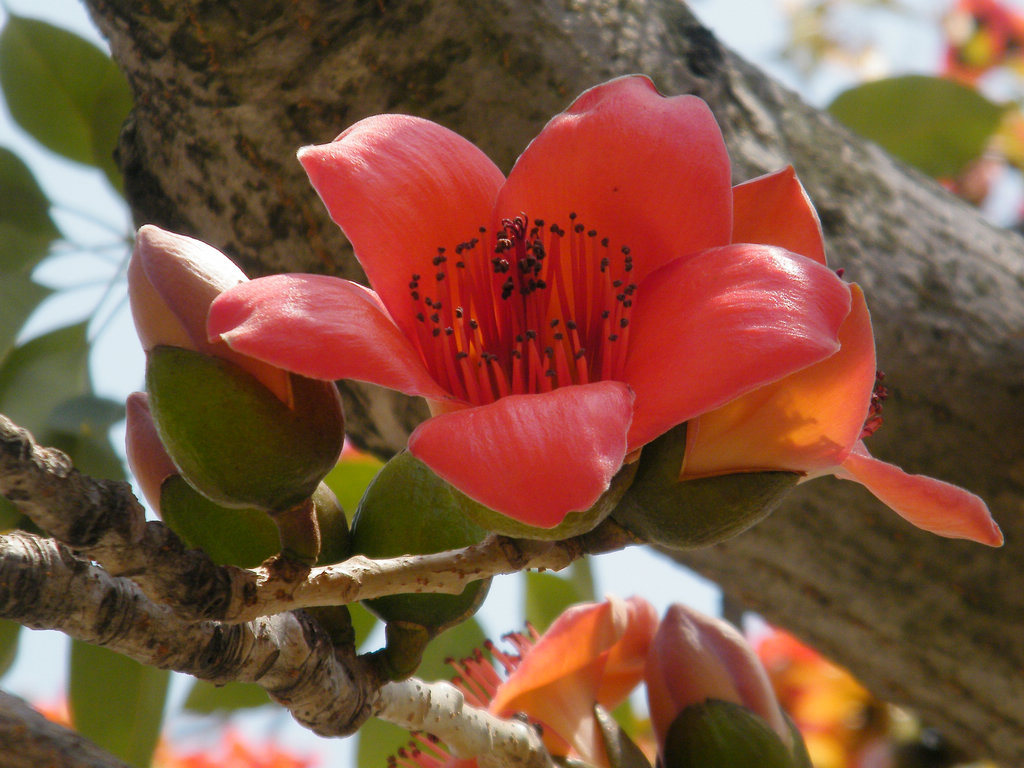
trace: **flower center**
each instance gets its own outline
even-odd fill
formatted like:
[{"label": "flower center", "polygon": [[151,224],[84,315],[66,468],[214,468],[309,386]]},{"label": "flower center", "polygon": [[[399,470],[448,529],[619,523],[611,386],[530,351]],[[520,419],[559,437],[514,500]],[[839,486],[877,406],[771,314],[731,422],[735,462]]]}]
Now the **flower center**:
[{"label": "flower center", "polygon": [[868,413],[859,438],[862,440],[874,434],[882,424],[882,413],[884,401],[889,397],[889,389],[883,384],[885,373],[878,369],[870,401]]},{"label": "flower center", "polygon": [[629,315],[637,285],[629,280],[633,265],[629,247],[614,248],[593,229],[588,229],[571,212],[569,230],[522,215],[502,221],[502,228],[491,236],[483,226],[476,237],[455,246],[453,254],[441,246],[431,262],[436,271],[431,275],[412,274],[409,284],[410,298],[416,304],[417,340],[422,359],[437,381],[458,397],[474,404],[485,404],[505,395],[551,391],[557,387],[618,378],[625,360],[629,331]]}]

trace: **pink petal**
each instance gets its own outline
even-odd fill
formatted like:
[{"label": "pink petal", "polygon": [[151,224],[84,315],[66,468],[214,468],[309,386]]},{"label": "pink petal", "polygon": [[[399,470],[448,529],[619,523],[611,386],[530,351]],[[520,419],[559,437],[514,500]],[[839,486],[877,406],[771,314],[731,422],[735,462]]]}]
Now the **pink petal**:
[{"label": "pink petal", "polygon": [[298,157],[333,218],[353,244],[355,254],[392,317],[408,335],[413,335],[414,312],[408,285],[414,273],[429,279],[437,270],[431,263],[440,246],[452,251],[457,244],[479,236],[478,227],[490,225],[492,203],[505,177],[478,148],[453,132],[427,120],[401,115],[380,115],[357,122],[329,144],[300,148]]},{"label": "pink petal", "polygon": [[198,240],[166,231],[152,225],[145,225],[139,229],[127,272],[131,309],[137,332],[144,349],[148,350],[157,345],[178,346],[227,359],[251,373],[288,405],[292,404],[291,382],[286,372],[234,352],[218,340],[208,340],[206,333],[206,318],[210,303],[222,292],[249,279],[226,255]]},{"label": "pink petal", "polygon": [[753,470],[789,470],[809,473],[827,471],[841,463],[860,436],[866,417],[875,380],[875,355],[872,328],[863,293],[858,285],[851,285],[852,308],[839,331],[840,350],[825,360],[755,390],[691,421],[687,428],[687,442],[682,476],[694,477]]},{"label": "pink petal", "polygon": [[816,212],[807,194],[790,165],[782,170],[756,178],[733,188],[734,211],[732,243],[753,243],[779,246],[812,259],[822,264],[826,264],[821,226]]},{"label": "pink petal", "polygon": [[636,281],[677,256],[730,242],[732,197],[729,159],[717,123],[704,101],[692,96],[662,97],[646,77],[636,76],[620,78],[585,91],[565,112],[553,118],[517,161],[497,201],[496,216],[513,217],[521,212],[571,230],[569,213],[577,213],[583,225],[610,239],[613,247],[629,246],[634,259]]},{"label": "pink petal", "polygon": [[544,394],[506,396],[488,405],[438,415],[421,424],[409,439],[409,450],[460,491],[488,507],[529,525],[545,528],[556,526],[568,512],[588,509],[608,487],[613,476],[621,467],[626,451],[626,436],[632,415],[632,395],[623,383],[607,381],[584,385],[563,387]]},{"label": "pink petal", "polygon": [[219,296],[210,309],[208,328],[211,337],[220,337],[234,350],[304,376],[321,380],[353,379],[374,383],[406,393],[438,400],[450,399],[450,395],[432,379],[415,349],[389,317],[375,294],[364,287],[346,280],[318,275],[285,274],[267,277],[247,282]]},{"label": "pink petal", "polygon": [[948,483],[925,476],[908,474],[898,467],[871,457],[863,443],[859,443],[843,463],[836,476],[863,484],[876,497],[915,526],[944,537],[967,539],[991,546],[1002,546],[1003,536],[983,500],[968,491]]},{"label": "pink petal", "polygon": [[126,455],[130,468],[151,508],[159,513],[160,509],[161,485],[166,478],[180,473],[162,444],[148,407],[148,396],[141,392],[134,392],[129,395],[126,401]]},{"label": "pink petal", "polygon": [[850,290],[832,271],[808,259],[768,246],[732,245],[677,260],[651,275],[638,289],[630,325],[630,345],[623,378],[636,392],[635,414],[630,434],[630,449],[638,448],[672,427],[719,406],[746,393],[832,355],[839,348],[837,333],[850,308]]},{"label": "pink petal", "polygon": [[724,621],[707,616],[680,604],[673,604],[667,611],[651,643],[645,678],[652,727],[659,742],[663,744],[670,725],[679,713],[688,706],[712,699],[728,701],[745,706],[757,714],[789,744],[791,738],[766,672],[741,634]]}]

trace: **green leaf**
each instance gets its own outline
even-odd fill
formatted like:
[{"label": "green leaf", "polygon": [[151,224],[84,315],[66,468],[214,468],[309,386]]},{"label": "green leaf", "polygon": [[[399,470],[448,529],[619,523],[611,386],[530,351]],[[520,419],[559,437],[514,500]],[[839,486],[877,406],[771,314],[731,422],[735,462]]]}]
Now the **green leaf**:
[{"label": "green leaf", "polygon": [[17,654],[19,636],[21,625],[11,620],[4,619],[0,619],[0,676],[2,676],[11,666]]},{"label": "green leaf", "polygon": [[357,734],[357,762],[358,768],[382,768],[388,765],[388,758],[395,755],[399,749],[408,745],[411,739],[410,733],[404,729],[385,721],[375,718],[371,718],[362,725]]},{"label": "green leaf", "polygon": [[19,525],[22,518],[22,514],[13,503],[4,496],[0,494],[0,533],[2,533],[16,529]]},{"label": "green leaf", "polygon": [[360,603],[353,603],[348,605],[352,624],[355,635],[355,644],[360,650],[378,621],[376,617]]},{"label": "green leaf", "polygon": [[266,691],[256,684],[232,682],[219,687],[204,680],[195,680],[183,706],[186,711],[198,714],[216,714],[226,715],[241,709],[248,709],[263,706],[271,703]]},{"label": "green leaf", "polygon": [[85,322],[62,328],[36,338],[12,350],[0,367],[0,411],[42,439],[50,417],[63,402],[90,392],[88,369],[88,345]]},{"label": "green leaf", "polygon": [[366,489],[384,464],[380,461],[370,456],[361,456],[357,458],[344,459],[337,464],[323,480],[335,494],[342,507],[346,512],[350,521]]},{"label": "green leaf", "polygon": [[[5,271],[0,274],[0,363],[4,360],[14,345],[17,335],[28,318],[35,309],[52,291],[36,283],[26,274]],[[6,258],[3,225],[0,221],[0,263]]]},{"label": "green leaf", "polygon": [[125,404],[108,399],[88,394],[70,398],[57,406],[47,420],[47,428],[41,437],[47,444],[62,450],[71,456],[77,469],[94,477],[113,479],[125,479],[124,470],[120,457],[114,452],[109,439],[109,431],[112,425],[123,419],[125,414]]},{"label": "green leaf", "polygon": [[73,160],[101,168],[116,189],[121,189],[121,177],[113,158],[119,130],[132,105],[130,89],[124,77],[110,58],[94,45],[66,30],[38,20],[10,15],[0,37],[0,79],[12,117],[27,132],[48,148]]},{"label": "green leaf", "polygon": [[10,150],[0,147],[0,273],[6,276],[15,273],[26,276],[33,266],[47,254],[50,244],[61,236],[49,214],[50,202],[23,161]]},{"label": "green leaf", "polygon": [[424,653],[422,661],[416,673],[418,677],[427,680],[449,680],[455,675],[452,667],[447,663],[447,659],[459,659],[471,656],[476,649],[482,648],[486,638],[479,622],[475,618],[471,618],[444,631],[431,641]]},{"label": "green leaf", "polygon": [[999,123],[1005,108],[990,101],[973,88],[946,79],[919,75],[909,75],[870,82],[843,92],[828,106],[828,111],[852,130],[877,143],[896,157],[935,178],[955,177],[970,161],[979,158]]},{"label": "green leaf", "polygon": [[551,573],[525,571],[524,608],[525,619],[539,631],[543,632],[568,606],[585,600],[579,588],[570,580]]},{"label": "green leaf", "polygon": [[73,725],[80,733],[136,768],[148,768],[160,731],[169,678],[168,671],[145,666],[105,648],[72,641],[70,662],[69,697]]}]

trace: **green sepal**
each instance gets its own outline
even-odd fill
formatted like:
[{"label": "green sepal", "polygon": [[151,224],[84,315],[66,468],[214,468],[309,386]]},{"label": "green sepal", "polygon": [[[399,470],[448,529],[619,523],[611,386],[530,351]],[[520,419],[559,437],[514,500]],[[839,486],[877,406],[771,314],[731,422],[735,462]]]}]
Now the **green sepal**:
[{"label": "green sepal", "polygon": [[160,513],[164,523],[179,536],[188,547],[202,549],[219,565],[232,565],[244,568],[255,567],[279,551],[280,541],[277,527],[265,511],[252,508],[229,508],[217,504],[195,490],[179,475],[170,475],[161,485]]},{"label": "green sepal", "polygon": [[[409,554],[429,554],[476,544],[486,538],[487,532],[463,515],[447,484],[424,464],[404,450],[391,459],[381,470],[367,489],[352,522],[351,536],[352,552],[374,558],[386,558]],[[470,583],[460,594],[423,593],[391,595],[364,601],[364,606],[387,623],[404,622],[425,627],[433,635],[464,620],[475,613],[486,595],[491,579]]]},{"label": "green sepal", "polygon": [[381,671],[389,680],[397,681],[406,679],[414,673],[422,661],[424,652],[433,635],[428,629],[420,625],[404,622],[389,622],[385,627],[386,645],[377,655]]},{"label": "green sepal", "polygon": [[341,562],[349,557],[351,550],[350,534],[346,514],[334,493],[325,483],[320,483],[312,497],[320,538],[320,551],[316,563],[321,566]]},{"label": "green sepal", "polygon": [[717,700],[707,701],[687,707],[672,721],[665,739],[661,762],[664,768],[800,768],[800,764],[778,735],[762,719],[746,708],[738,704]]},{"label": "green sepal", "polygon": [[268,510],[286,510],[308,499],[337,461],[345,434],[339,395],[334,384],[291,375],[294,406],[290,409],[257,379],[229,361],[178,347],[156,346],[147,355],[146,379],[150,409],[165,448],[188,482],[206,496],[225,506],[255,507]]},{"label": "green sepal", "polygon": [[609,765],[613,768],[651,768],[650,763],[642,751],[629,737],[621,726],[609,712],[596,703],[594,709],[594,714],[600,730]]},{"label": "green sepal", "polygon": [[609,487],[590,508],[581,511],[569,512],[559,524],[551,528],[542,528],[528,525],[489,508],[470,498],[456,489],[451,489],[464,514],[486,530],[514,538],[559,541],[589,532],[611,514],[630,487],[637,469],[636,462],[623,466],[612,479]]},{"label": "green sepal", "polygon": [[800,479],[800,475],[792,472],[778,471],[741,473],[679,481],[686,441],[686,423],[672,429],[643,448],[634,482],[612,514],[613,519],[632,533],[651,543],[675,549],[689,549],[711,545],[735,536],[768,516]]}]

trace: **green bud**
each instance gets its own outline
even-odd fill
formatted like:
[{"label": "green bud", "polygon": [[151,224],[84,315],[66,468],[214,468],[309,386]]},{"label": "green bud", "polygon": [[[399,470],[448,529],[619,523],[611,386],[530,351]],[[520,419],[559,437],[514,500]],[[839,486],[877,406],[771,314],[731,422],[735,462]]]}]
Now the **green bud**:
[{"label": "green bud", "polygon": [[514,538],[558,541],[589,532],[612,513],[630,486],[637,469],[637,462],[623,466],[613,478],[608,488],[589,509],[568,513],[561,523],[551,528],[542,528],[528,525],[489,508],[470,498],[453,487],[453,493],[465,515],[486,530]]},{"label": "green bud", "polygon": [[294,407],[290,408],[250,374],[227,360],[176,347],[156,346],[148,352],[146,377],[150,410],[166,450],[189,483],[206,496],[225,506],[255,507],[271,511],[288,509],[308,499],[338,459],[344,436],[344,422],[335,385],[291,375]]},{"label": "green bud", "polygon": [[[488,533],[464,516],[450,491],[450,486],[412,455],[404,451],[394,457],[383,467],[367,489],[352,522],[351,538],[352,552],[374,558],[386,558],[409,554],[428,554],[467,546],[481,542]],[[426,593],[392,595],[365,601],[366,607],[386,622],[415,624],[427,629],[432,636],[470,617],[483,601],[490,583],[488,579],[471,583],[459,595]]]},{"label": "green bud", "polygon": [[599,728],[610,768],[651,768],[650,763],[640,748],[631,740],[626,732],[610,713],[598,704],[594,704],[594,713],[597,724]]},{"label": "green bud", "polygon": [[801,764],[776,733],[760,718],[748,709],[735,703],[716,700],[708,700],[685,708],[673,721],[668,731],[662,751],[662,763],[665,768],[801,768]]},{"label": "green bud", "polygon": [[162,519],[188,547],[202,549],[218,564],[253,568],[279,551],[280,545],[277,527],[265,511],[251,508],[229,508],[221,506],[196,491],[179,475],[170,475],[160,486],[160,507]]},{"label": "green bud", "polygon": [[351,548],[348,524],[345,513],[333,491],[324,483],[320,483],[312,497],[320,538],[320,551],[317,560],[317,565],[326,565],[341,562],[349,557]]},{"label": "green bud", "polygon": [[679,475],[686,443],[686,424],[681,424],[643,448],[634,482],[612,514],[613,519],[628,530],[651,543],[677,549],[689,549],[711,545],[735,536],[769,515],[801,477],[796,473],[780,471],[741,473],[680,481]]}]

